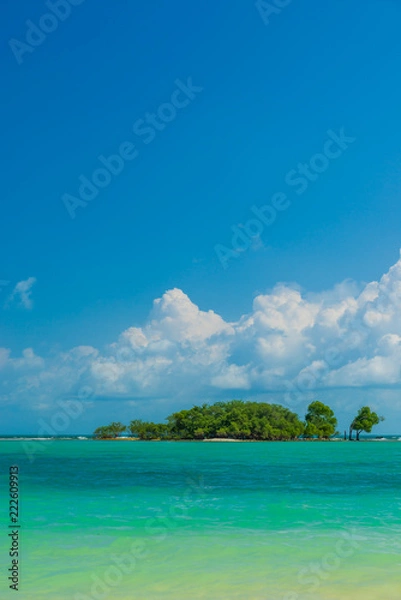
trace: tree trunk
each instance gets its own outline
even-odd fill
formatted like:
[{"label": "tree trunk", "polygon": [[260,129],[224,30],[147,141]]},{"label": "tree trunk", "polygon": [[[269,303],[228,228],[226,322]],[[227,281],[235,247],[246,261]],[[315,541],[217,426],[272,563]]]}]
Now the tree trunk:
[{"label": "tree trunk", "polygon": [[349,429],[349,440],[352,440],[352,433],[353,431],[352,424]]},{"label": "tree trunk", "polygon": [[356,440],[359,441],[359,439],[360,431],[357,431],[356,436]]}]

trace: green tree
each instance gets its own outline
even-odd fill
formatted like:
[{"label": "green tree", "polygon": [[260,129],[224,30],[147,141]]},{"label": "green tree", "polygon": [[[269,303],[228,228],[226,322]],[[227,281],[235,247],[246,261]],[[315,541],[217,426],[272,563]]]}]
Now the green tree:
[{"label": "green tree", "polygon": [[132,435],[139,438],[141,440],[145,440],[164,439],[169,437],[169,430],[168,425],[164,424],[159,424],[151,422],[145,422],[141,420],[132,420],[128,428]]},{"label": "green tree", "polygon": [[112,439],[113,435],[109,427],[107,426],[101,426],[96,429],[93,434],[96,439]]},{"label": "green tree", "polygon": [[140,435],[139,435],[143,428],[144,422],[141,420],[137,419],[131,421],[128,427],[128,429],[133,437],[140,437]]},{"label": "green tree", "polygon": [[110,424],[111,425],[98,427],[94,432],[95,438],[100,439],[110,439],[117,438],[119,434],[123,432],[127,429],[126,426],[119,422],[114,422]]},{"label": "green tree", "polygon": [[96,439],[100,439],[103,438],[104,431],[104,427],[97,427],[93,433],[93,435]]},{"label": "green tree", "polygon": [[312,437],[316,436],[320,439],[328,439],[335,434],[337,425],[337,420],[332,409],[328,406],[319,401],[313,401],[308,407],[308,411],[305,417],[305,431],[304,433],[305,437]]},{"label": "green tree", "polygon": [[369,433],[372,431],[373,426],[377,425],[379,422],[384,421],[384,417],[378,416],[376,412],[371,411],[370,407],[365,406],[359,409],[358,413],[352,422],[350,426],[349,433],[349,438],[351,441],[352,437],[353,431],[356,431],[356,440],[359,441],[359,436],[362,431]]},{"label": "green tree", "polygon": [[127,430],[127,427],[120,422],[113,422],[108,426],[114,438],[117,438],[119,435]]}]

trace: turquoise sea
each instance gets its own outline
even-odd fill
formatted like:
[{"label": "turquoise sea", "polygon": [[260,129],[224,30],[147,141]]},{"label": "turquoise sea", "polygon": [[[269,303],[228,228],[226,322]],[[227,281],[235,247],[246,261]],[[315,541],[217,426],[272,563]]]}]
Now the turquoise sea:
[{"label": "turquoise sea", "polygon": [[[285,600],[398,600],[401,596],[401,443],[396,441],[366,442],[203,443],[191,442],[95,442],[91,440],[28,442],[0,441],[1,479],[1,519],[3,526],[0,547],[2,572],[0,597],[24,600],[182,600],[198,599]],[[20,466],[20,591],[9,590],[6,582],[9,563],[8,471],[11,464]]]}]

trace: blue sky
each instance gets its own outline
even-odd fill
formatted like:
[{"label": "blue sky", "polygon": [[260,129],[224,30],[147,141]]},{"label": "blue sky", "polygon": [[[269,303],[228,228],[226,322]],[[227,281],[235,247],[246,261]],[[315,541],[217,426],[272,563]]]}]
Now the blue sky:
[{"label": "blue sky", "polygon": [[[262,367],[269,370],[269,355],[254,356],[261,338],[271,340],[274,323],[233,346],[222,342],[210,372],[197,372],[194,366],[225,330],[220,322],[202,342],[189,323],[192,319],[208,331],[201,312],[213,311],[239,335],[244,318],[261,310],[269,313],[279,282],[302,292],[302,298],[334,305],[359,294],[367,283],[380,280],[398,260],[401,245],[400,156],[398,128],[401,88],[398,82],[401,6],[393,0],[371,0],[355,3],[290,2],[266,24],[253,2],[193,3],[75,2],[64,20],[45,20],[51,3],[6,0],[1,21],[3,92],[1,97],[3,192],[0,244],[3,258],[0,274],[0,346],[4,351],[2,402],[4,419],[19,415],[13,430],[36,431],[38,418],[54,415],[56,398],[74,395],[85,382],[95,391],[84,416],[71,425],[71,430],[86,431],[111,416],[163,418],[172,409],[191,405],[199,399],[236,396],[281,399],[277,377],[294,381],[295,371],[261,377]],[[333,402],[346,423],[347,411],[367,399],[392,417],[392,425],[382,424],[382,430],[401,430],[397,406],[400,382],[391,369],[376,378],[324,374],[315,393]],[[251,207],[269,204],[275,193],[285,193],[291,205],[223,267],[216,253],[216,244],[231,249],[232,228],[244,226],[253,217]],[[80,175],[90,178],[102,165],[97,157],[114,155],[128,141],[137,152],[87,206],[77,207],[73,220],[62,199],[67,194],[77,197]],[[323,151],[330,131],[339,135],[342,129],[353,141],[298,195],[285,176]],[[138,364],[140,352],[130,338],[132,357],[110,356],[110,346],[134,326],[159,345],[148,352],[158,364],[175,365],[157,373],[168,389],[165,393],[152,379],[156,369],[140,354],[149,371],[142,380],[144,363]],[[161,109],[190,80],[197,90],[191,98],[180,92],[181,108],[154,133],[150,143],[132,127]],[[354,354],[343,356],[343,365],[376,358],[385,337],[401,334],[395,317],[373,335],[363,337]],[[320,357],[316,331],[310,343],[318,349],[308,358],[299,339],[283,358],[301,371]],[[28,42],[32,24],[57,27],[28,51],[18,44]],[[80,368],[70,357],[75,347],[95,348]],[[191,369],[176,369],[184,348],[191,343]],[[297,328],[290,319],[278,332],[286,341]],[[397,293],[386,290],[389,313],[396,314]],[[165,318],[179,321],[180,338],[165,327]],[[349,323],[358,316],[351,302],[343,318]],[[367,321],[371,305],[357,305]],[[318,296],[347,280],[341,291]],[[115,365],[114,384],[110,384],[110,361]],[[188,379],[199,378],[198,386],[186,387]],[[342,327],[330,339],[346,337]],[[163,343],[178,352],[167,356]],[[255,297],[272,300],[259,303],[255,310]],[[218,379],[226,368],[225,383]],[[341,380],[341,393],[333,391]],[[308,329],[318,326],[306,320]]]}]

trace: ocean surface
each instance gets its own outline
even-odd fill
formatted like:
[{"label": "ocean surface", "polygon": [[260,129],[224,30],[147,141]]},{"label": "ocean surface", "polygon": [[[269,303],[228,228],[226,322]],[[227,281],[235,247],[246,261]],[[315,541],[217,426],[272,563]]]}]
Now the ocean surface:
[{"label": "ocean surface", "polygon": [[[190,600],[194,599],[221,600],[400,600],[401,592],[401,443],[394,440],[364,443],[324,442],[225,443],[164,442],[97,442],[90,440],[0,440],[1,480],[1,520],[4,531],[0,538],[1,599],[38,600]],[[8,589],[9,548],[8,473],[10,464],[20,466],[19,593]]]}]

